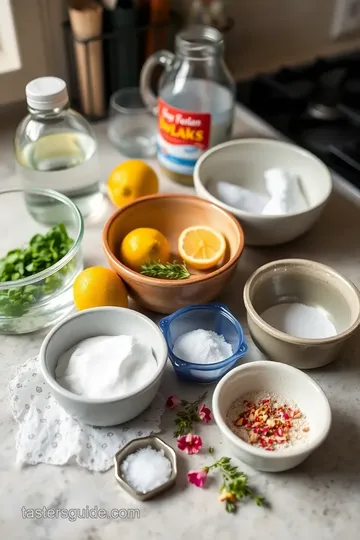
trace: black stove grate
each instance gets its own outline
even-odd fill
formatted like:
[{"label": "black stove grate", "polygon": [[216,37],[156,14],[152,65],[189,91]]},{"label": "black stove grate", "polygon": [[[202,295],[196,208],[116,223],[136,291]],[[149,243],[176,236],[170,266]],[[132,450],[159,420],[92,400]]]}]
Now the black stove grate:
[{"label": "black stove grate", "polygon": [[310,64],[281,69],[277,73],[260,75],[250,80],[237,83],[237,100],[264,120],[296,143],[314,153],[336,172],[360,189],[360,51],[350,54],[328,59],[319,59]]}]

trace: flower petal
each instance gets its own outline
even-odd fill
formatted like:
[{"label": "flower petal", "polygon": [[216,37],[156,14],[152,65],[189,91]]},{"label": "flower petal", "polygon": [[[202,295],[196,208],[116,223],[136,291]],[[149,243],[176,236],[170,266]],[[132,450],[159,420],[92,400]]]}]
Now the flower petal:
[{"label": "flower petal", "polygon": [[187,475],[189,483],[193,484],[198,487],[202,488],[204,485],[206,481],[207,477],[207,473],[205,470],[201,469],[202,470],[194,471],[189,471]]},{"label": "flower petal", "polygon": [[168,408],[172,409],[178,406],[179,405],[181,400],[175,395],[172,395],[167,398],[166,405]]},{"label": "flower petal", "polygon": [[198,411],[198,414],[200,418],[203,422],[208,423],[211,421],[211,410],[204,404],[202,404]]},{"label": "flower petal", "polygon": [[177,439],[177,445],[180,450],[184,451],[188,454],[195,454],[199,452],[202,446],[202,440],[200,436],[191,434],[192,433],[188,433],[187,435],[182,436]]}]

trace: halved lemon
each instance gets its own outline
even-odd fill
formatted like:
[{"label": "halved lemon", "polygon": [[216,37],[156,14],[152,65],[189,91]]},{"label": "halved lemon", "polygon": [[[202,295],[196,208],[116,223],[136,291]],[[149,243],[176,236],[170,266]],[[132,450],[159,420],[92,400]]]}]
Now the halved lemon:
[{"label": "halved lemon", "polygon": [[184,261],[195,269],[204,270],[214,267],[223,257],[226,249],[226,242],[224,236],[220,233],[212,228],[207,226],[195,226],[185,229],[180,235],[178,243],[178,249],[180,256]]}]

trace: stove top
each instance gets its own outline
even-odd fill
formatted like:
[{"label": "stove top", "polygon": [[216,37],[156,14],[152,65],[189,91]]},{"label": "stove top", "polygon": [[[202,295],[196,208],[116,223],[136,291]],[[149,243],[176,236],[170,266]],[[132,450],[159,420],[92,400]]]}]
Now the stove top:
[{"label": "stove top", "polygon": [[343,178],[360,188],[360,51],[335,58],[317,60],[310,64],[282,69],[275,73],[259,75],[250,80],[237,83],[237,101],[263,119],[277,130],[296,143],[314,153]]}]

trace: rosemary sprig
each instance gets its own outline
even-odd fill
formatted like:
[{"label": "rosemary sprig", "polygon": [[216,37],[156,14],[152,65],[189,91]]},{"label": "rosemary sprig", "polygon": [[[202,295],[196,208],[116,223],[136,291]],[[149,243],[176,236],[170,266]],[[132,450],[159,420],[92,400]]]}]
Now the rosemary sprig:
[{"label": "rosemary sprig", "polygon": [[193,423],[201,421],[198,414],[198,410],[199,406],[204,400],[208,392],[206,392],[193,402],[189,402],[186,400],[181,400],[180,405],[182,409],[177,411],[175,421],[176,429],[174,432],[174,437],[178,437],[187,434],[192,431]]},{"label": "rosemary sprig", "polygon": [[181,263],[176,262],[176,261],[163,264],[159,261],[149,261],[142,265],[140,269],[140,273],[149,277],[160,278],[172,280],[181,280],[190,277],[190,273],[187,268],[185,262]]},{"label": "rosemary sprig", "polygon": [[[203,469],[206,473],[216,469],[220,471],[223,478],[223,482],[220,488],[220,495],[219,500],[225,503],[226,512],[232,513],[236,512],[238,502],[248,496],[252,500],[259,506],[265,506],[267,503],[264,497],[257,495],[248,485],[248,477],[243,472],[238,470],[238,467],[231,464],[231,459],[227,457],[223,457],[209,466],[204,466]],[[209,452],[212,456],[214,452],[214,448],[209,448]]]}]

